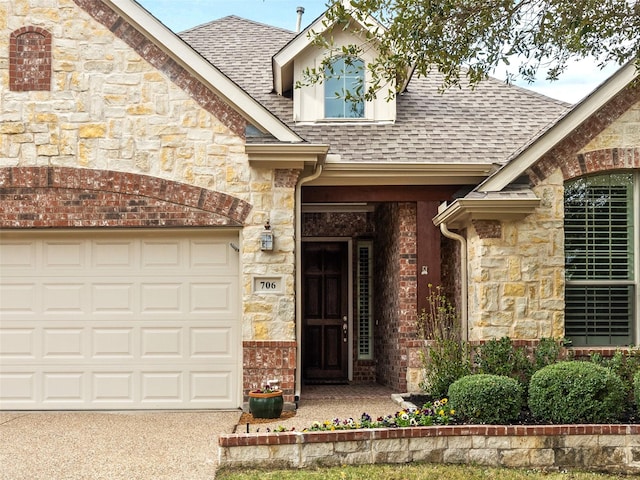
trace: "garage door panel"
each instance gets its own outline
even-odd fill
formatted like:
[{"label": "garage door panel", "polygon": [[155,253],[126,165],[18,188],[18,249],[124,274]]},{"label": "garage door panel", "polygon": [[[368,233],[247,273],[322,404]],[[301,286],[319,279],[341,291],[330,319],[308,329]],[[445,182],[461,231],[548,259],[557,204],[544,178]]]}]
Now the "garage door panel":
[{"label": "garage door panel", "polygon": [[[37,297],[37,287],[31,283],[27,283],[19,279],[11,284],[3,285],[0,291],[0,314],[2,318],[6,318],[11,314],[19,314],[23,315],[35,312],[35,304]],[[8,275],[7,271],[3,269],[4,275]]]},{"label": "garage door panel", "polygon": [[119,405],[126,406],[131,405],[136,401],[134,388],[136,376],[133,372],[92,372],[92,403],[100,404]]},{"label": "garage door panel", "polygon": [[135,301],[137,297],[135,293],[135,287],[133,283],[95,283],[91,285],[92,312],[96,313],[105,314],[104,313],[131,314],[135,313]]},{"label": "garage door panel", "polygon": [[43,266],[46,268],[54,268],[78,270],[86,270],[87,264],[87,243],[81,239],[76,241],[47,241],[43,242]]},{"label": "garage door panel", "polygon": [[43,312],[46,314],[87,314],[87,306],[84,300],[88,298],[89,290],[81,283],[45,283],[42,287]]},{"label": "garage door panel", "polygon": [[86,380],[86,373],[83,371],[71,371],[67,372],[51,371],[44,371],[42,377],[43,403],[48,404],[53,403],[78,404],[82,404],[85,399],[84,391]]},{"label": "garage door panel", "polygon": [[19,406],[23,406],[27,408],[36,404],[36,384],[38,374],[30,371],[23,372],[17,371],[15,372],[0,372],[0,404],[10,408],[15,405]]},{"label": "garage door panel", "polygon": [[92,358],[98,361],[114,360],[123,361],[131,361],[134,357],[134,348],[135,332],[133,328],[124,328],[120,327],[110,328],[105,328],[100,327],[92,329]]},{"label": "garage door panel", "polygon": [[141,245],[141,264],[143,269],[147,269],[177,267],[181,264],[183,253],[182,254],[183,242],[177,241],[143,241]]},{"label": "garage door panel", "polygon": [[147,282],[141,283],[141,301],[140,299],[141,311],[144,313],[177,313],[181,312],[182,303],[182,283]]},{"label": "garage door panel", "polygon": [[33,360],[36,358],[36,345],[35,341],[36,335],[36,328],[0,328],[0,363],[13,359],[18,361]]},{"label": "garage door panel", "polygon": [[234,297],[237,293],[234,288],[234,283],[230,280],[225,283],[194,283],[190,285],[190,311],[200,313],[218,313],[231,312],[233,308]]},{"label": "garage door panel", "polygon": [[109,272],[113,270],[121,271],[124,270],[131,271],[131,269],[139,270],[136,263],[135,256],[136,247],[134,241],[94,241],[92,245],[92,268],[98,271],[105,271]]},{"label": "garage door panel", "polygon": [[33,242],[23,241],[19,242],[13,241],[3,243],[1,251],[0,252],[0,270],[7,272],[13,269],[23,273],[26,271],[35,270],[36,266],[36,246]]},{"label": "garage door panel", "polygon": [[[238,255],[228,244],[237,240],[237,234],[191,231],[161,234],[140,232],[70,233],[28,232],[0,233],[0,263],[12,266],[2,270],[0,281],[0,409],[237,408],[240,404],[240,338],[238,270]],[[9,256],[4,245],[11,245]]]},{"label": "garage door panel", "polygon": [[50,360],[63,358],[66,359],[82,359],[86,357],[85,346],[85,340],[86,334],[83,328],[67,328],[47,328],[43,329],[43,360]]},{"label": "garage door panel", "polygon": [[232,398],[234,386],[234,383],[229,372],[217,372],[205,371],[201,372],[190,372],[191,396],[191,402],[206,403],[213,402],[217,403],[222,402],[227,402]]},{"label": "garage door panel", "polygon": [[230,362],[235,353],[233,346],[233,332],[231,328],[227,327],[213,328],[209,327],[191,328],[190,357],[201,357],[214,358],[220,360],[226,359]]},{"label": "garage door panel", "polygon": [[141,332],[142,342],[141,355],[142,359],[161,358],[165,359],[169,358],[173,359],[183,357],[185,354],[182,343],[182,329],[173,327],[167,328],[154,328],[143,328]]}]

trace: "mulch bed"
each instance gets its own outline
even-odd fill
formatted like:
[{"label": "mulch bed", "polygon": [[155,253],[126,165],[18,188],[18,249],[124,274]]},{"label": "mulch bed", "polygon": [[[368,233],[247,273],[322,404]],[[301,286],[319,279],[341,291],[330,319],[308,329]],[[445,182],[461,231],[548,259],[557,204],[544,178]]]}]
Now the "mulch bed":
[{"label": "mulch bed", "polygon": [[249,433],[249,429],[247,425],[248,424],[254,425],[259,424],[273,423],[279,421],[286,420],[295,416],[297,411],[293,410],[284,410],[279,418],[275,419],[254,418],[252,414],[247,412],[242,413],[237,425],[234,428],[232,433]]}]

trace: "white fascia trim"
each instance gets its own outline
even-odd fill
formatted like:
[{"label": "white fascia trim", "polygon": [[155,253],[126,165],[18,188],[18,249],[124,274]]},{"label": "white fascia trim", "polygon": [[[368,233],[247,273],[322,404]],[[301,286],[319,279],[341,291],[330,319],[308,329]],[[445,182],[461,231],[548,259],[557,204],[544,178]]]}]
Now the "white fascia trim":
[{"label": "white fascia trim", "polygon": [[309,165],[314,167],[318,164],[323,165],[329,149],[329,145],[321,144],[312,144],[302,143],[300,144],[248,144],[244,147],[250,163],[254,166],[264,168],[282,168],[301,169]]},{"label": "white fascia trim", "polygon": [[103,0],[110,6],[151,39],[177,62],[219,95],[251,123],[269,133],[282,142],[302,142],[301,138],[274,115],[219,70],[200,55],[157,19],[137,3],[131,0]]},{"label": "white fascia trim", "polygon": [[512,198],[496,199],[497,198],[485,199],[471,199],[464,198],[456,200],[448,206],[441,206],[439,213],[433,220],[434,225],[437,226],[444,224],[450,227],[457,228],[463,227],[471,220],[488,220],[511,221],[522,219],[534,212],[536,208],[540,205],[541,200],[537,198],[516,199]]},{"label": "white fascia trim", "polygon": [[632,61],[615,73],[604,83],[579,103],[542,135],[530,146],[513,158],[500,170],[494,175],[478,186],[477,191],[482,192],[493,192],[501,190],[517,178],[550,150],[608,102],[631,82],[638,74],[634,62]]},{"label": "white fascia trim", "polygon": [[406,163],[342,162],[336,161],[336,156],[329,155],[323,169],[322,175],[307,184],[315,186],[373,185],[441,185],[445,184],[476,185],[492,173],[494,166],[489,164],[449,163]]}]

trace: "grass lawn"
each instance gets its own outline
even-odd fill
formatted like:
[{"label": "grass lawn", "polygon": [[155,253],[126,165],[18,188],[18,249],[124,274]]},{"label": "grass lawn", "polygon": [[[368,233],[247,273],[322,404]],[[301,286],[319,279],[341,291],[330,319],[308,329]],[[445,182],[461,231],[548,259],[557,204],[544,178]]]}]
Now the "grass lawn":
[{"label": "grass lawn", "polygon": [[255,480],[259,479],[288,480],[434,480],[438,479],[455,480],[484,480],[489,479],[514,480],[610,480],[630,477],[583,472],[546,473],[530,470],[522,470],[467,466],[463,465],[404,464],[403,464],[391,465],[343,466],[339,467],[298,470],[279,470],[275,471],[261,470],[247,470],[239,471],[220,469],[215,477],[219,480]]}]

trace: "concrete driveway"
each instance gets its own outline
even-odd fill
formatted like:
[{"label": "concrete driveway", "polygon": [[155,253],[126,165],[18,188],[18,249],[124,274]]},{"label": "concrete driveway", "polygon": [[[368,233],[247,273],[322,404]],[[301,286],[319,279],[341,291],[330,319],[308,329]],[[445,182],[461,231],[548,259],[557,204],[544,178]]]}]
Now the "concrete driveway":
[{"label": "concrete driveway", "polygon": [[56,480],[77,479],[98,480],[170,479],[191,480],[214,478],[217,461],[217,438],[220,433],[231,433],[242,412],[206,412],[129,412],[125,413],[81,412],[0,412],[0,479],[5,480]]}]

